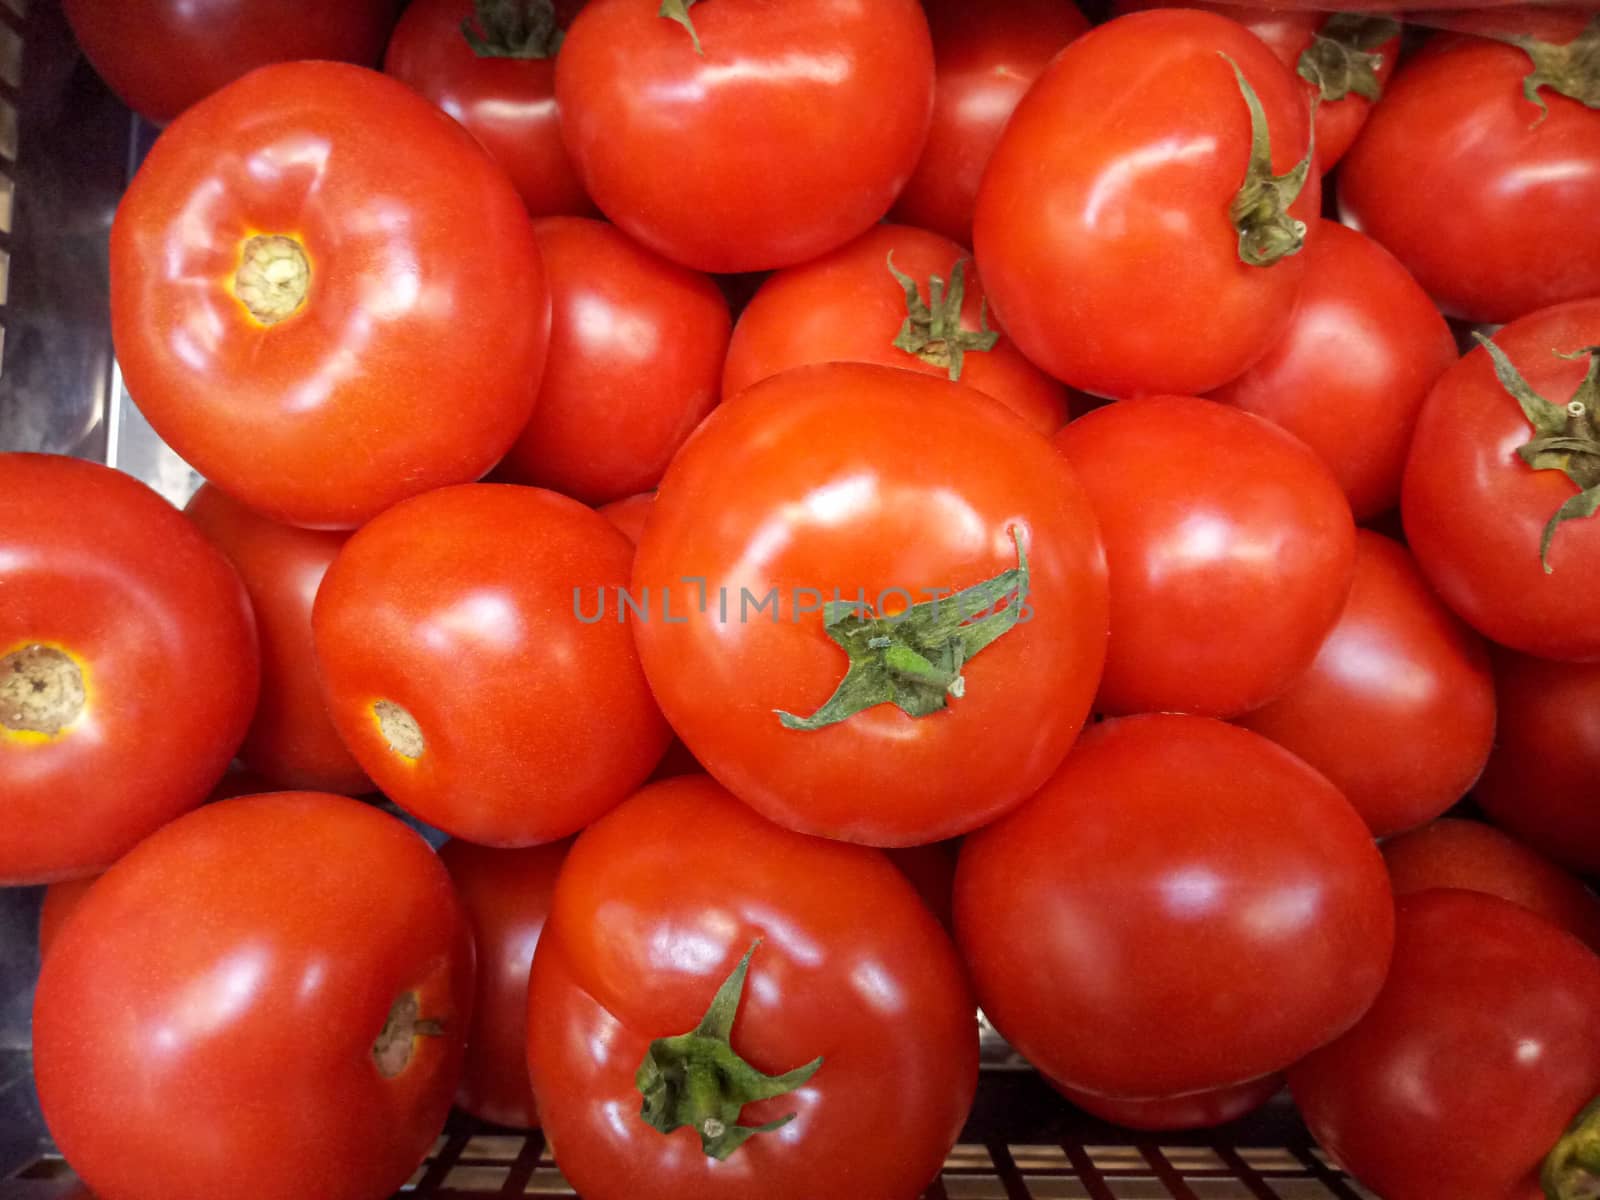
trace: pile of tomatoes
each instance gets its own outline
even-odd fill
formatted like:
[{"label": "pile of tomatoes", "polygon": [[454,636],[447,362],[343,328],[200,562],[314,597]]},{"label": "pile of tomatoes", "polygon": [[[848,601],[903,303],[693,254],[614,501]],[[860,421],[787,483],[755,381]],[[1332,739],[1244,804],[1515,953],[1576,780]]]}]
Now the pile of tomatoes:
[{"label": "pile of tomatoes", "polygon": [[[1150,1130],[1229,1121],[1287,1087],[1332,1158],[1387,1200],[1576,1200],[1600,1179],[1600,904],[1579,879],[1600,869],[1600,17],[1525,7],[1393,17],[1124,2],[1094,29],[1069,0],[670,0],[171,3],[66,2],[84,51],[116,91],[164,129],[111,228],[112,333],[128,391],[159,434],[209,480],[182,512],[114,470],[64,457],[0,454],[0,884],[49,884],[33,1027],[42,1111],[67,1160],[102,1200],[382,1200],[412,1176],[454,1103],[490,1123],[542,1127],[586,1200],[913,1199],[933,1179],[968,1115],[977,1081],[977,1008],[1073,1103]],[[437,854],[394,810],[450,838]]]}]

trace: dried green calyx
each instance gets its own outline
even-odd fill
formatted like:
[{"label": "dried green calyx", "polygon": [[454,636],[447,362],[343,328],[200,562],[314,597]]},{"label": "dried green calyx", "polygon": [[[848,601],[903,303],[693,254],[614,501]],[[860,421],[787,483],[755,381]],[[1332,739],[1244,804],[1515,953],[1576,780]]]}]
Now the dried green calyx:
[{"label": "dried green calyx", "polygon": [[1353,93],[1374,102],[1380,98],[1382,87],[1378,75],[1384,60],[1377,50],[1400,33],[1399,22],[1388,16],[1353,13],[1337,13],[1330,16],[1298,60],[1297,69],[1301,77],[1316,87],[1321,102],[1338,102]]},{"label": "dried green calyx", "polygon": [[521,59],[547,59],[557,54],[565,33],[558,25],[551,0],[475,0],[473,16],[462,20],[461,27],[463,36],[477,56]]},{"label": "dried green calyx", "polygon": [[1522,49],[1532,61],[1534,68],[1523,80],[1523,96],[1540,110],[1536,126],[1548,116],[1549,107],[1540,90],[1547,88],[1593,109],[1600,109],[1600,13],[1590,17],[1583,31],[1572,41],[1565,43],[1546,42],[1524,35],[1492,35],[1496,39]]},{"label": "dried green calyx", "polygon": [[958,260],[952,268],[948,289],[944,279],[935,273],[928,276],[928,301],[923,301],[917,280],[895,268],[892,251],[888,257],[888,269],[906,294],[907,316],[891,345],[930,364],[946,369],[950,381],[960,381],[966,351],[990,351],[998,341],[999,333],[988,327],[986,303],[980,307],[979,330],[967,330],[961,326],[961,314],[965,296],[965,259]]},{"label": "dried green calyx", "polygon": [[695,53],[703,57],[705,52],[688,10],[699,0],[661,0],[657,16],[673,21],[683,26],[689,33]]},{"label": "dried green calyx", "polygon": [[1236,63],[1226,53],[1221,55],[1233,70],[1251,116],[1252,141],[1246,177],[1229,210],[1229,216],[1239,236],[1239,256],[1246,265],[1267,267],[1302,250],[1307,230],[1306,223],[1291,216],[1289,210],[1304,189],[1315,157],[1315,123],[1313,118],[1306,156],[1285,175],[1272,175],[1270,132],[1261,100]]}]

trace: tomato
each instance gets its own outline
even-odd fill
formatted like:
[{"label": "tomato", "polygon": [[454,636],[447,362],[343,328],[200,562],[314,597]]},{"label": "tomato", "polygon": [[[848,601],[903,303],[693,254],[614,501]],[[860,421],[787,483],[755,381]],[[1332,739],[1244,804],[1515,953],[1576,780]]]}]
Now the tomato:
[{"label": "tomato", "polygon": [[473,1023],[467,1036],[465,1068],[456,1103],[477,1119],[508,1127],[531,1128],[539,1123],[527,1069],[528,978],[535,949],[550,909],[556,878],[571,844],[563,842],[515,850],[491,850],[453,839],[438,851],[465,908],[475,942],[477,970]]},{"label": "tomato", "polygon": [[395,18],[396,0],[346,0],[334,5],[318,0],[71,0],[62,0],[62,8],[85,55],[121,101],[155,123],[165,124],[193,104],[254,69],[272,63],[305,59],[338,60],[370,65],[377,61]]},{"label": "tomato", "polygon": [[939,235],[903,226],[879,225],[846,246],[813,261],[771,275],[749,302],[735,328],[722,378],[722,396],[730,397],[754,383],[796,366],[833,361],[878,363],[957,380],[1001,402],[1041,433],[1050,434],[1066,423],[1065,389],[1025,359],[1004,335],[990,328],[982,286],[964,249]]},{"label": "tomato", "polygon": [[34,1067],[43,1113],[62,1154],[101,1200],[210,1200],[239,1193],[241,1179],[260,1200],[378,1200],[405,1183],[443,1125],[459,1072],[472,997],[472,950],[469,931],[444,869],[421,838],[384,813],[342,797],[312,793],[279,793],[226,801],[188,814],[145,841],[100,878],[61,931],[40,975],[33,1016]]},{"label": "tomato", "polygon": [[935,65],[927,23],[917,0],[816,0],[800,6],[768,0],[724,0],[693,6],[678,20],[650,0],[591,0],[574,20],[556,63],[556,90],[565,140],[590,194],[607,217],[643,244],[689,267],[724,273],[776,268],[811,259],[861,234],[886,212],[916,166],[930,123]]},{"label": "tomato", "polygon": [[1485,39],[1442,34],[1398,72],[1341,171],[1339,198],[1343,218],[1391,249],[1447,313],[1474,322],[1506,322],[1547,306],[1600,293],[1600,229],[1592,218],[1600,203],[1600,114],[1548,86],[1540,89],[1538,103],[1523,96],[1535,63],[1523,49]]},{"label": "tomato", "polygon": [[666,747],[669,732],[649,693],[627,625],[592,617],[594,591],[624,586],[633,552],[626,539],[603,518],[570,499],[539,489],[479,483],[441,490],[399,504],[354,534],[328,571],[313,609],[314,640],[331,715],[346,744],[383,793],[422,819],[455,836],[487,845],[512,847],[556,840],[575,832],[624,798],[646,778]]},{"label": "tomato", "polygon": [[1387,967],[1392,939],[1392,902],[1381,858],[1360,818],[1331,784],[1300,760],[1258,735],[1207,718],[1155,714],[1104,722],[1087,731],[1055,776],[1026,805],[964,841],[955,887],[956,931],[984,1010],[1007,1040],[1049,1077],[1077,1092],[1136,1101],[1228,1087],[1279,1070],[1351,1027],[1376,995]]},{"label": "tomato", "polygon": [[112,336],[128,390],[159,435],[217,486],[273,519],[310,526],[353,527],[406,496],[479,477],[504,453],[528,418],[544,360],[549,311],[537,249],[522,205],[501,171],[461,127],[403,85],[371,71],[337,64],[299,63],[261,69],[196,107],[158,139],[119,206],[111,237]]},{"label": "tomato", "polygon": [[1600,500],[1600,443],[1595,414],[1600,411],[1600,354],[1584,355],[1585,348],[1600,345],[1600,298],[1533,313],[1495,333],[1491,344],[1505,360],[1498,369],[1485,345],[1473,350],[1440,378],[1426,401],[1416,429],[1403,483],[1402,510],[1407,540],[1434,589],[1470,624],[1493,641],[1520,651],[1560,660],[1600,660],[1600,627],[1592,619],[1592,582],[1600,571],[1600,521],[1584,519]]},{"label": "tomato", "polygon": [[1029,87],[1061,48],[1088,30],[1090,24],[1072,0],[991,0],[977,5],[966,0],[925,0],[924,6],[933,40],[935,77],[932,125],[920,161],[890,213],[895,220],[937,232],[966,247],[972,244],[973,213],[981,177],[1006,122]]},{"label": "tomato", "polygon": [[928,845],[893,848],[885,851],[890,860],[913,885],[929,909],[947,930],[953,929],[953,888],[959,845],[958,841],[952,840]]},{"label": "tomato", "polygon": [[[1506,900],[1473,892],[1443,889],[1400,898],[1393,967],[1377,1003],[1353,1030],[1289,1070],[1290,1088],[1310,1129],[1339,1164],[1388,1200],[1533,1200],[1539,1196],[1538,1167],[1581,1106],[1600,1092],[1600,1031],[1592,1017],[1600,1003],[1600,960],[1572,936]],[[1576,1189],[1549,1194],[1576,1198]]]},{"label": "tomato", "polygon": [[1600,875],[1600,733],[1600,664],[1563,664],[1502,651],[1495,655],[1495,673],[1500,722],[1496,746],[1473,796],[1495,823],[1548,857],[1578,872]]},{"label": "tomato", "polygon": [[[531,215],[585,214],[594,211],[562,141],[554,88],[554,58],[562,34],[547,0],[515,0],[510,5],[489,0],[412,0],[394,31],[384,61],[384,70],[423,94],[467,128],[505,170]],[[470,26],[476,46],[463,30]]]},{"label": "tomato", "polygon": [[1431,301],[1393,256],[1372,240],[1332,221],[1321,221],[1317,239],[1306,250],[1308,273],[1300,302],[1284,336],[1256,364],[1209,397],[1252,412],[1286,428],[1311,446],[1333,470],[1358,520],[1367,520],[1391,509],[1399,502],[1402,476],[1417,417],[1431,385],[1458,359],[1454,337]]},{"label": "tomato", "polygon": [[[829,1195],[913,1200],[937,1173],[968,1113],[977,1081],[977,1029],[971,992],[951,942],[908,883],[882,853],[791,833],[762,819],[703,776],[654,784],[580,835],[557,882],[554,901],[534,959],[529,998],[529,1065],[548,1136],[559,1149],[562,1172],[587,1200],[807,1200]],[[768,1086],[739,1088],[731,1075],[741,1064],[778,1077]]]},{"label": "tomato", "polygon": [[0,826],[0,886],[89,876],[110,864],[152,831],[201,802],[226,769],[250,722],[259,686],[259,656],[248,596],[231,566],[178,512],[143,484],[108,468],[68,457],[0,453],[0,494],[7,500],[0,534],[0,788],[7,816]]},{"label": "tomato", "polygon": [[[1192,10],[1159,10],[1120,17],[1073,42],[1044,71],[1008,122],[980,186],[975,218],[976,259],[999,323],[1031,360],[1071,386],[1107,396],[1208,390],[1228,381],[1260,358],[1287,328],[1308,265],[1300,249],[1320,208],[1320,175],[1309,169],[1309,109],[1297,81],[1261,41],[1225,17]],[[1253,126],[1270,141],[1270,162],[1252,151]],[[1265,114],[1254,117],[1237,69]]]},{"label": "tomato", "polygon": [[726,299],[709,277],[658,257],[604,222],[557,216],[534,223],[554,307],[549,358],[532,417],[500,468],[510,479],[551,488],[590,504],[604,503],[655,487],[672,456],[716,402],[732,324]]},{"label": "tomato", "polygon": [[1111,574],[1111,639],[1096,708],[1112,715],[1163,710],[1231,717],[1260,706],[1284,692],[1311,663],[1343,607],[1354,569],[1355,528],[1347,505],[1327,468],[1301,442],[1264,420],[1206,401],[1185,397],[1154,397],[1110,405],[1078,419],[1056,436],[1056,444],[1077,471],[1101,527]]},{"label": "tomato", "polygon": [[1158,1131],[1208,1128],[1228,1123],[1260,1108],[1280,1092],[1284,1085],[1284,1076],[1275,1073],[1226,1088],[1166,1098],[1138,1100],[1114,1099],[1075,1091],[1058,1084],[1053,1084],[1068,1100],[1093,1116],[1128,1129]]},{"label": "tomato", "polygon": [[51,884],[46,888],[41,905],[38,930],[38,942],[41,961],[46,957],[69,917],[74,913],[89,890],[98,879],[98,874],[77,879],[63,881]]},{"label": "tomato", "polygon": [[1279,743],[1325,774],[1351,802],[1376,836],[1387,836],[1429,821],[1457,802],[1481,773],[1493,745],[1496,715],[1495,696],[1487,651],[1479,639],[1434,596],[1406,549],[1378,533],[1359,530],[1354,579],[1342,616],[1322,644],[1311,667],[1279,699],[1240,718],[1239,723]]},{"label": "tomato", "polygon": [[600,506],[597,511],[604,516],[636,546],[640,539],[655,498],[654,491],[622,498]]},{"label": "tomato", "polygon": [[884,366],[833,364],[794,369],[756,384],[716,410],[679,454],[663,481],[635,560],[631,597],[649,612],[629,617],[652,688],[674,729],[710,774],[769,818],[799,831],[879,845],[921,844],[957,835],[994,818],[1038,788],[1066,753],[1086,717],[1101,667],[1106,633],[1105,560],[1087,500],[1064,461],[1007,411],[963,386]]}]

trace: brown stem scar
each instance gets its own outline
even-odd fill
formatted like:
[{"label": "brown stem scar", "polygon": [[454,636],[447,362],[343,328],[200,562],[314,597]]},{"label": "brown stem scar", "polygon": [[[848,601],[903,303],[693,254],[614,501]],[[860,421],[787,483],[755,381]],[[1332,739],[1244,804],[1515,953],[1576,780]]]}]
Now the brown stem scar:
[{"label": "brown stem scar", "polygon": [[372,1055],[378,1072],[386,1079],[396,1078],[407,1068],[413,1055],[416,1037],[442,1037],[443,1027],[439,1021],[421,1018],[421,1002],[415,992],[405,992],[395,999],[383,1029],[373,1044]]},{"label": "brown stem scar", "polygon": [[0,726],[15,732],[29,732],[53,736],[76,720],[83,711],[86,693],[82,671],[68,654],[49,646],[29,644],[0,658]]},{"label": "brown stem scar", "polygon": [[310,264],[303,247],[296,239],[282,235],[255,235],[243,244],[240,263],[234,281],[234,294],[256,320],[269,327],[289,317],[304,304],[310,288]]},{"label": "brown stem scar", "polygon": [[416,719],[403,707],[389,700],[381,700],[374,703],[373,710],[381,733],[394,753],[411,760],[419,759],[426,747],[426,741]]}]

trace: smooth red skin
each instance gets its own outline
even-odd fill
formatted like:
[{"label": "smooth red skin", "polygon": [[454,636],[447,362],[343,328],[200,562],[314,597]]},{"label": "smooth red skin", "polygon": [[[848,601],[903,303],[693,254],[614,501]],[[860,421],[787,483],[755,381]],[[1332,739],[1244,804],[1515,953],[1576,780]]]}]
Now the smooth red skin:
[{"label": "smooth red skin", "polygon": [[92,885],[100,878],[99,874],[79,879],[62,881],[48,885],[41,904],[38,932],[39,953],[41,961],[48,955],[66,921],[76,910]]},{"label": "smooth red skin", "polygon": [[334,730],[318,678],[311,631],[311,610],[323,575],[349,536],[339,532],[307,530],[276,523],[249,510],[211,485],[204,485],[184,509],[189,518],[232,563],[245,584],[256,619],[261,649],[261,692],[251,724],[238,753],[241,760],[280,787],[327,791],[353,796],[372,791],[372,785]]},{"label": "smooth red skin", "polygon": [[199,804],[222,776],[249,725],[259,687],[259,655],[249,599],[233,568],[180,513],[142,483],[104,466],[63,456],[0,453],[0,494],[6,498],[0,553],[0,658],[33,643],[55,646],[76,657],[85,676],[85,708],[77,720],[49,739],[0,727],[0,790],[7,814],[0,826],[0,886],[51,882],[96,874],[157,828]]},{"label": "smooth red skin", "polygon": [[[1233,58],[1262,99],[1271,135],[1275,173],[1287,172],[1306,153],[1310,112],[1299,83],[1262,42],[1232,20],[1193,10],[1162,10],[1120,17],[1075,41],[1054,59],[1018,106],[994,152],[980,188],[975,219],[976,258],[998,322],[1032,361],[1069,385],[1098,394],[1198,393],[1218,386],[1246,369],[1283,335],[1308,267],[1304,251],[1265,268],[1244,265],[1228,210],[1245,176],[1250,144],[1249,111],[1223,53]],[[1320,209],[1320,177],[1313,171],[1290,214],[1313,223]]]},{"label": "smooth red skin", "polygon": [[464,1072],[456,1098],[458,1106],[478,1119],[513,1128],[536,1128],[538,1116],[527,1068],[528,980],[535,949],[550,909],[558,873],[570,847],[569,841],[516,850],[494,850],[453,838],[440,849],[439,858],[449,872],[472,929],[477,967],[473,1022],[468,1036]]},{"label": "smooth red skin", "polygon": [[157,124],[165,124],[193,104],[254,69],[272,63],[313,59],[375,65],[396,18],[396,0],[352,0],[335,4],[317,0],[62,0],[62,6],[79,44],[99,74],[124,103]]},{"label": "smooth red skin", "polygon": [[[242,1177],[260,1200],[376,1200],[404,1184],[441,1129],[459,1073],[472,998],[472,949],[468,927],[445,871],[423,840],[391,816],[346,798],[314,793],[278,793],[221,802],[188,815],[144,841],[103,876],[60,932],[40,975],[33,1016],[34,1071],[45,1119],[66,1159],[101,1200],[210,1200],[238,1193]],[[395,1000],[415,991],[424,1017],[441,1021],[442,1035],[416,1039],[407,1069],[387,1081],[376,1070],[371,1051]],[[307,846],[315,849],[315,869],[307,869]]]},{"label": "smooth red skin", "polygon": [[[834,361],[875,363],[948,379],[949,370],[892,345],[907,317],[906,294],[887,267],[891,254],[895,268],[916,280],[925,302],[930,274],[949,281],[955,264],[966,259],[962,328],[977,330],[985,313],[984,293],[968,251],[943,236],[907,226],[879,225],[833,253],[771,275],[746,306],[735,327],[722,378],[722,395],[728,398],[760,380],[798,366]],[[991,350],[966,352],[959,382],[998,400],[1039,433],[1052,434],[1068,420],[1065,389],[1031,363],[1003,334]]]},{"label": "smooth red skin", "polygon": [[597,511],[605,517],[636,546],[642,536],[646,521],[653,506],[655,496],[654,491],[631,496],[599,506]]},{"label": "smooth red skin", "polygon": [[1238,719],[1238,723],[1279,743],[1322,772],[1357,809],[1375,836],[1383,837],[1422,825],[1454,805],[1479,777],[1495,740],[1496,703],[1488,653],[1482,641],[1435,597],[1406,549],[1382,534],[1358,529],[1354,578],[1343,613],[1320,647],[1313,663],[1280,698]]},{"label": "smooth red skin", "polygon": [[1484,39],[1447,35],[1437,37],[1399,72],[1342,167],[1339,195],[1342,217],[1392,250],[1447,314],[1475,322],[1504,323],[1539,309],[1600,293],[1600,230],[1592,216],[1600,204],[1600,114],[1547,88],[1542,90],[1550,115],[1541,121],[1538,107],[1523,98],[1522,82],[1533,66],[1523,50]]},{"label": "smooth red skin", "polygon": [[1543,854],[1577,872],[1600,875],[1600,664],[1565,664],[1497,650],[1494,669],[1501,722],[1494,752],[1473,796],[1495,823]]},{"label": "smooth red skin", "polygon": [[554,216],[534,223],[552,300],[550,355],[532,417],[503,461],[501,471],[516,481],[547,487],[594,506],[654,488],[674,454],[716,402],[731,329],[729,305],[715,283],[705,275],[659,257],[603,221]]},{"label": "smooth red skin", "polygon": [[[465,840],[506,849],[552,841],[576,832],[624,798],[649,775],[668,743],[669,731],[650,695],[629,628],[615,619],[581,622],[577,612],[593,613],[596,589],[625,587],[634,550],[609,522],[575,501],[541,489],[479,483],[441,490],[397,505],[353,536],[327,573],[312,614],[316,651],[333,722],[357,759],[385,795],[427,822]],[[385,698],[413,715],[426,741],[422,755],[413,761],[391,749],[372,711]]]},{"label": "smooth red skin", "polygon": [[[1498,383],[1487,351],[1477,346],[1439,379],[1426,400],[1414,436],[1403,485],[1402,513],[1408,544],[1436,592],[1466,621],[1491,640],[1520,651],[1558,660],[1600,661],[1600,627],[1593,619],[1593,582],[1600,573],[1600,519],[1565,521],[1551,542],[1548,574],[1540,562],[1540,542],[1547,521],[1578,489],[1560,470],[1534,471],[1515,452],[1535,435],[1516,400]],[[1534,390],[1554,403],[1565,405],[1584,377],[1587,362],[1563,359],[1557,355],[1600,343],[1599,297],[1535,313],[1496,332],[1493,338]]]},{"label": "smooth red skin", "polygon": [[585,215],[594,210],[562,141],[554,87],[554,59],[517,59],[477,55],[462,33],[462,21],[474,17],[474,0],[412,0],[395,29],[384,58],[384,71],[417,90],[467,128],[502,167],[521,196],[530,216]]},{"label": "smooth red skin", "polygon": [[[212,482],[267,517],[311,527],[352,528],[408,495],[480,477],[503,455],[531,414],[548,338],[548,306],[539,255],[523,205],[497,165],[459,124],[399,82],[372,71],[333,63],[295,63],[261,69],[194,108],[159,138],[122,200],[111,233],[111,312],[114,343],[129,391],[157,432]],[[258,323],[232,292],[245,240],[259,233],[290,233],[302,241],[312,265],[310,292],[298,312],[270,327]]]},{"label": "smooth red skin", "polygon": [[[1100,671],[1107,631],[1104,554],[1084,492],[1050,444],[1000,407],[963,386],[892,368],[834,364],[799,368],[761,382],[719,407],[685,447],[664,478],[635,562],[633,594],[649,587],[651,619],[630,619],[651,686],[674,729],[710,773],[764,816],[803,832],[876,845],[915,845],[952,837],[990,821],[1034,791],[1057,766],[1083,725]],[[834,594],[853,599],[861,588],[876,612],[883,589],[904,588],[917,600],[982,582],[1018,565],[1012,527],[1027,529],[1032,619],[1018,624],[965,665],[965,695],[926,718],[911,718],[891,703],[875,706],[820,731],[787,730],[773,710],[810,715],[831,696],[846,673],[847,656],[824,631],[821,604]],[[760,600],[776,586],[778,603],[741,621],[741,588]],[[697,577],[706,580],[706,612],[698,608]],[[896,612],[907,600],[892,593],[882,601]],[[671,622],[662,619],[662,595],[671,596]],[[719,588],[728,596],[727,621],[719,615]]]},{"label": "smooth red skin", "polygon": [[1389,960],[1394,909],[1381,858],[1359,816],[1323,777],[1286,751],[1253,733],[1206,718],[1156,714],[1104,722],[1088,730],[1057,773],[1028,804],[964,842],[955,885],[956,932],[984,1010],[1009,1042],[1047,1076],[1076,1091],[1122,1099],[1159,1098],[1231,1086],[1279,1070],[1351,1027],[1378,992]]},{"label": "smooth red skin", "polygon": [[1354,569],[1356,536],[1349,509],[1331,473],[1303,443],[1265,420],[1205,400],[1172,396],[1121,402],[1096,410],[1065,427],[1054,442],[1078,473],[1101,528],[1111,575],[1111,637],[1096,709],[1109,715],[1171,710],[1230,718],[1281,696],[1311,663],[1342,610]]},{"label": "smooth red skin", "polygon": [[1284,1088],[1284,1076],[1276,1073],[1226,1088],[1152,1100],[1121,1100],[1079,1092],[1045,1079],[1073,1104],[1094,1116],[1125,1128],[1144,1131],[1184,1130],[1209,1128],[1228,1123],[1260,1108]]},{"label": "smooth red skin", "polygon": [[1314,449],[1331,468],[1359,521],[1391,510],[1399,501],[1405,464],[1417,418],[1430,387],[1458,358],[1455,340],[1437,308],[1395,258],[1378,243],[1338,223],[1324,220],[1306,253],[1309,267],[1299,304],[1281,340],[1243,374],[1209,394],[1211,398],[1257,414],[1289,430]]},{"label": "smooth red skin", "polygon": [[934,62],[928,26],[917,0],[818,0],[799,6],[772,0],[720,0],[690,14],[705,54],[696,54],[689,32],[647,0],[591,0],[573,21],[556,63],[556,92],[567,146],[590,194],[604,213],[631,236],[665,256],[699,270],[726,273],[771,269],[807,260],[851,240],[883,216],[912,173],[927,135],[933,102]]},{"label": "smooth red skin", "polygon": [[1600,1091],[1600,1030],[1593,1018],[1600,1001],[1600,960],[1572,936],[1512,903],[1476,892],[1443,889],[1399,898],[1394,963],[1378,1002],[1353,1030],[1288,1071],[1292,1093],[1311,1131],[1339,1164],[1387,1200],[1536,1200],[1543,1195],[1537,1184],[1538,1167],[1578,1110]]},{"label": "smooth red skin", "polygon": [[924,0],[936,60],[932,125],[919,162],[889,215],[896,221],[934,231],[966,247],[972,244],[974,209],[982,175],[1007,120],[1027,90],[1059,49],[1089,30],[1090,24],[1072,0],[991,0],[976,5],[965,0]]},{"label": "smooth red skin", "polygon": [[[808,1200],[831,1195],[913,1200],[936,1174],[970,1109],[978,1074],[975,1003],[952,944],[910,885],[882,853],[795,834],[768,823],[703,776],[654,784],[583,833],[567,860],[534,962],[529,995],[529,1064],[549,1140],[560,1148],[562,1172],[588,1200]],[[759,936],[731,1044],[759,1070],[777,1074],[822,1056],[823,1064],[809,1083],[787,1096],[746,1106],[741,1121],[754,1125],[798,1113],[781,1132],[754,1136],[721,1164],[705,1155],[693,1129],[663,1135],[641,1122],[634,1076],[650,1040],[696,1027],[720,984]]]}]

